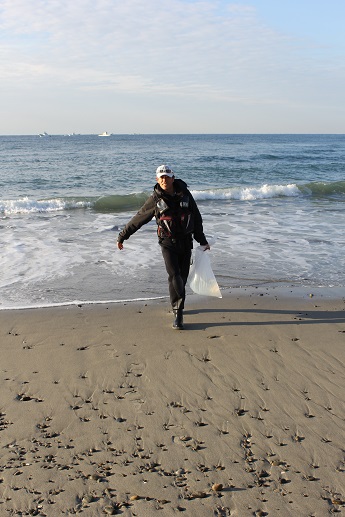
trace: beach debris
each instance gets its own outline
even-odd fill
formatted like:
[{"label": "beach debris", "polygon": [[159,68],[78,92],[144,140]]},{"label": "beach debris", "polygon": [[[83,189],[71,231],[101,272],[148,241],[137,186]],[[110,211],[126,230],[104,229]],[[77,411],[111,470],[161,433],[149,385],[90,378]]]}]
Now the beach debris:
[{"label": "beach debris", "polygon": [[223,484],[221,483],[216,483],[212,485],[212,490],[216,492],[219,492],[223,490]]},{"label": "beach debris", "polygon": [[192,439],[190,436],[186,435],[183,435],[179,437],[179,441],[180,439],[183,443],[184,442],[188,441]]},{"label": "beach debris", "polygon": [[304,479],[308,481],[318,481],[319,479],[312,475],[307,475],[303,476],[303,480]]},{"label": "beach debris", "polygon": [[13,422],[11,422],[5,419],[6,415],[4,412],[0,411],[0,431],[1,431],[5,430],[8,426],[13,424]]},{"label": "beach debris", "polygon": [[331,498],[331,503],[334,505],[345,506],[345,499],[340,497],[339,497],[336,496]]},{"label": "beach debris", "polygon": [[193,491],[186,495],[186,498],[189,499],[199,499],[208,497],[208,494],[204,491]]},{"label": "beach debris", "polygon": [[285,471],[282,471],[280,474],[279,478],[279,482],[282,484],[286,484],[291,482],[291,480],[287,478],[287,475]]},{"label": "beach debris", "polygon": [[173,401],[171,402],[166,406],[170,407],[177,408],[182,408],[184,407],[182,403],[177,401]]},{"label": "beach debris", "polygon": [[219,517],[226,517],[231,515],[231,513],[230,508],[221,506],[217,506],[215,511],[215,515]]},{"label": "beach debris", "polygon": [[104,477],[101,475],[97,473],[93,473],[95,474],[91,474],[87,476],[90,479],[95,481],[100,482],[104,480]]},{"label": "beach debris", "polygon": [[261,470],[259,474],[258,473],[258,477],[262,478],[266,478],[270,477],[270,473],[265,470]]},{"label": "beach debris", "polygon": [[16,397],[17,400],[22,401],[29,401],[33,400],[36,402],[43,402],[43,399],[31,396],[27,394],[23,393],[19,393]]},{"label": "beach debris", "polygon": [[333,490],[325,489],[328,494],[326,495],[322,495],[322,499],[326,500],[332,507],[330,511],[330,513],[338,513],[341,511],[340,508],[341,506],[345,506],[345,499],[341,494],[334,491]]},{"label": "beach debris", "polygon": [[186,447],[187,447],[194,451],[197,451],[201,449],[201,445],[205,442],[200,441],[196,439],[192,439],[191,443],[187,443]]},{"label": "beach debris", "polygon": [[174,475],[178,476],[182,476],[186,474],[187,473],[185,469],[183,468],[181,468],[177,470],[174,473]]},{"label": "beach debris", "polygon": [[116,419],[115,417],[115,421],[119,423],[127,422],[126,421],[126,419],[121,417],[117,417]]},{"label": "beach debris", "polygon": [[271,460],[270,463],[273,466],[279,466],[284,465],[284,461],[283,463],[282,461],[278,459],[273,459],[275,460]]},{"label": "beach debris", "polygon": [[292,439],[296,442],[300,442],[304,440],[305,438],[304,436],[297,433],[295,433],[292,438],[294,438]]},{"label": "beach debris", "polygon": [[264,470],[261,470],[260,472],[255,475],[257,476],[255,481],[256,485],[261,486],[269,487],[272,480],[268,479],[270,478],[270,473]]},{"label": "beach debris", "polygon": [[165,499],[157,499],[157,503],[163,505],[170,503],[170,501]]},{"label": "beach debris", "polygon": [[85,506],[91,503],[96,500],[92,494],[85,494],[82,498],[81,503],[82,501],[83,506]]},{"label": "beach debris", "polygon": [[79,406],[78,404],[76,405],[70,406],[72,410],[77,410],[82,409],[82,406]]}]

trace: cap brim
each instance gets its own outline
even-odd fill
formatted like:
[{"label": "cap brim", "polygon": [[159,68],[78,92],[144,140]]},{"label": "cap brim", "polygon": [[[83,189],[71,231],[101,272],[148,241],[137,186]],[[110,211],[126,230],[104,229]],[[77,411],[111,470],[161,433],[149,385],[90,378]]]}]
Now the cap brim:
[{"label": "cap brim", "polygon": [[174,177],[174,173],[172,172],[159,172],[161,173],[157,173],[156,177],[159,178],[163,176],[167,176],[171,178]]}]

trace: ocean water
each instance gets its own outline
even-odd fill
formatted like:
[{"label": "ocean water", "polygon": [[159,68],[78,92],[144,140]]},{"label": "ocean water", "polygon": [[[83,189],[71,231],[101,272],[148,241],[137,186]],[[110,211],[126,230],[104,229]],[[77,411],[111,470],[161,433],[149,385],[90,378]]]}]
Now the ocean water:
[{"label": "ocean water", "polygon": [[345,237],[344,226],[345,204],[345,135],[114,135],[104,138],[97,135],[55,135],[51,136],[0,136],[0,243],[1,247],[0,288],[0,308],[43,306],[81,302],[115,301],[167,297],[166,273],[157,241],[155,221],[151,221],[128,240],[120,253],[116,246],[118,232],[143,203],[155,184],[155,168],[165,162],[174,169],[176,176],[185,180],[197,201],[203,217],[205,234],[217,240],[210,253],[213,269],[221,289],[251,286],[296,286],[345,288]]}]

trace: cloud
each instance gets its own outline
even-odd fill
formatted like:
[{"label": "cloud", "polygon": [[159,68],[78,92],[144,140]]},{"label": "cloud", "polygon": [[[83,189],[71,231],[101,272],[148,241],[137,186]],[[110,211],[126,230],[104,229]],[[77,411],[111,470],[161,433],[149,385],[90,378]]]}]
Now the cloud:
[{"label": "cloud", "polygon": [[164,85],[165,81],[188,85],[196,80],[210,84],[220,76],[234,76],[236,72],[250,66],[267,47],[268,33],[257,24],[252,10],[234,5],[225,10],[220,2],[207,2],[199,1],[191,3],[180,1],[154,0],[149,2],[138,0],[117,1],[103,0],[86,1],[82,0],[69,1],[11,0],[3,3],[1,28],[3,33],[2,48],[10,41],[12,58],[16,54],[18,59],[22,56],[35,67],[44,65],[48,75],[53,62],[56,69],[78,67],[83,74],[88,69],[123,75],[140,75],[152,81],[157,80]]},{"label": "cloud", "polygon": [[[125,0],[7,0],[2,2],[0,53],[3,81],[15,79],[23,81],[28,85],[65,85],[85,91],[101,90],[158,95],[181,95],[225,101],[272,103],[288,95],[290,81],[296,78],[302,83],[313,68],[318,72],[324,63],[317,62],[311,43],[308,49],[304,41],[302,50],[297,46],[303,44],[265,25],[259,19],[257,11],[249,6],[217,0]],[[334,74],[337,68],[334,62]]]}]

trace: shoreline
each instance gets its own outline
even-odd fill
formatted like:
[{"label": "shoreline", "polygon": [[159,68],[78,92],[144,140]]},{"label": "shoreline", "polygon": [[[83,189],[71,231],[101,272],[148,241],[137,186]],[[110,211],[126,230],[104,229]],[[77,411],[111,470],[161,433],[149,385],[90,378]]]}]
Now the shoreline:
[{"label": "shoreline", "polygon": [[261,288],[229,289],[222,299],[187,295],[184,331],[173,331],[169,300],[74,305],[42,308],[0,310],[0,350],[1,372],[0,436],[2,451],[0,463],[0,510],[12,514],[61,515],[80,513],[86,516],[113,514],[144,517],[171,516],[183,511],[188,517],[274,515],[323,517],[326,513],[345,510],[344,476],[345,468],[343,437],[345,432],[344,367],[345,299],[341,293],[329,289]]},{"label": "shoreline", "polygon": [[[250,286],[221,288],[222,298],[243,297],[257,295],[273,295],[289,299],[294,298],[298,299],[302,298],[320,298],[334,300],[338,300],[345,299],[345,287],[332,287],[294,286],[261,286]],[[62,307],[85,306],[110,305],[120,306],[122,304],[132,304],[137,305],[143,303],[154,304],[169,300],[168,295],[162,295],[151,297],[141,297],[133,299],[107,300],[77,300],[36,305],[27,305],[15,307],[0,307],[0,313],[3,311],[14,311],[48,309],[52,309]],[[207,303],[212,297],[206,297],[189,292],[186,298],[186,304],[193,304],[203,300]]]}]

